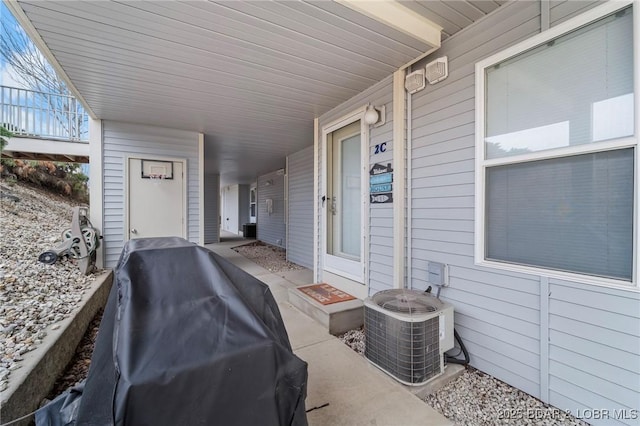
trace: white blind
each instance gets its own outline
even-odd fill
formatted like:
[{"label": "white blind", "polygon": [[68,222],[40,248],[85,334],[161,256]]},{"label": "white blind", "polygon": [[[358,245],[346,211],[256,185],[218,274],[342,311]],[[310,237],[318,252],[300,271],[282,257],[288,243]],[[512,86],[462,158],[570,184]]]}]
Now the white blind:
[{"label": "white blind", "polygon": [[486,255],[488,259],[632,281],[633,247],[634,148],[493,167],[486,169]]},{"label": "white blind", "polygon": [[633,119],[633,33],[632,10],[628,8],[486,70],[486,159],[497,158],[630,136],[634,134]]}]

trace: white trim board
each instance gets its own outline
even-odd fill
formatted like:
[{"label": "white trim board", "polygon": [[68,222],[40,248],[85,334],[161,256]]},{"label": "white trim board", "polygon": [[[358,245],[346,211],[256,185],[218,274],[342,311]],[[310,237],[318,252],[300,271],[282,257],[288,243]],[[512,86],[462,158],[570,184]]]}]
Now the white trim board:
[{"label": "white trim board", "polygon": [[394,172],[393,195],[393,287],[398,289],[406,287],[405,278],[406,259],[405,244],[406,239],[405,230],[406,200],[405,196],[406,180],[406,126],[405,113],[407,92],[404,87],[406,70],[399,70],[394,73],[393,78],[393,168]]},{"label": "white trim board", "polygon": [[[98,228],[103,235],[104,225],[104,185],[103,144],[103,130],[102,121],[97,119],[89,118],[89,138],[90,140],[88,145],[90,166],[89,171],[90,177],[89,181],[90,187],[90,219],[93,226]],[[97,251],[96,265],[99,269],[104,267],[104,243],[102,243]]]},{"label": "white trim board", "polygon": [[199,215],[198,222],[199,220],[199,244],[203,246],[205,245],[205,226],[204,222],[205,214],[205,208],[204,204],[205,194],[204,184],[205,180],[205,173],[204,169],[205,165],[204,150],[204,134],[199,132],[198,137],[198,178],[199,184],[198,188],[199,194],[199,205],[198,209]]}]

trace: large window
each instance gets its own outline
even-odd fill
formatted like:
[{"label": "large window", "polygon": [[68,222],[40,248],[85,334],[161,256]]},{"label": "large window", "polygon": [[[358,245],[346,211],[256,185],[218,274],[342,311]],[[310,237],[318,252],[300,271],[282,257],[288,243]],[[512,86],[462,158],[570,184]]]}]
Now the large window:
[{"label": "large window", "polygon": [[615,11],[617,3],[594,9],[593,14],[602,13],[596,20],[586,25],[580,18],[565,24],[565,34],[559,34],[563,27],[552,30],[477,65],[478,101],[478,125],[476,259],[478,263],[529,272],[571,274],[594,279],[632,282],[634,278],[635,209],[637,141],[635,124],[633,15],[631,7]]}]

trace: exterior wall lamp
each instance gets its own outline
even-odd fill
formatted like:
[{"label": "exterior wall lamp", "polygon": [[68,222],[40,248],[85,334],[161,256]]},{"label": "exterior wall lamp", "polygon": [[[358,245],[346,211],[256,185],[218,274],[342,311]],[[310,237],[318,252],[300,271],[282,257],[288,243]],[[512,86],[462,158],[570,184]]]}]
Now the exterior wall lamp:
[{"label": "exterior wall lamp", "polygon": [[377,108],[370,104],[368,104],[363,117],[364,121],[367,125],[373,125],[374,127],[378,127],[386,123],[386,109],[384,105]]}]

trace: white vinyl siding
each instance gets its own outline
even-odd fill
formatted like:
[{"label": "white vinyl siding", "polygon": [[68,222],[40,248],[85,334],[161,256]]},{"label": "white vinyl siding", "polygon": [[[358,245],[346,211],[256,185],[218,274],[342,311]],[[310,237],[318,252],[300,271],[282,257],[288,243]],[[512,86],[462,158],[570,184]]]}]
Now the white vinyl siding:
[{"label": "white vinyl siding", "polygon": [[[613,425],[638,425],[639,418],[631,419],[632,412],[640,407],[640,308],[640,294],[600,287],[595,288],[560,280],[552,280],[550,284],[549,313],[549,393],[551,403],[564,409],[585,413],[595,408],[600,408],[627,414],[628,419],[601,419],[602,424]],[[594,420],[586,420],[593,424],[601,423]]]},{"label": "white vinyl siding", "polygon": [[309,268],[313,268],[313,193],[314,189],[313,180],[313,145],[289,156],[287,162],[288,217],[287,224],[288,228],[287,241],[287,260]]},{"label": "white vinyl siding", "polygon": [[[284,195],[285,191],[284,184],[284,174],[276,172],[272,172],[258,177],[257,186],[257,239],[266,243],[285,248],[286,246],[285,202]],[[267,200],[271,200],[271,214],[268,210]]]},{"label": "white vinyl siding", "polygon": [[[435,57],[449,56],[449,78],[413,95],[411,100],[412,142],[411,157],[412,227],[409,232],[412,248],[411,287],[425,290],[427,260],[449,264],[450,285],[442,289],[441,297],[455,306],[455,326],[471,354],[471,365],[562,409],[590,409],[640,406],[640,292],[553,279],[533,274],[481,267],[474,263],[475,192],[475,63],[540,33],[542,2],[509,2],[488,16],[446,40],[439,51],[414,66],[419,67]],[[551,27],[592,8],[602,2],[551,2]],[[592,425],[638,425],[638,420],[589,419]]]},{"label": "white vinyl siding", "polygon": [[185,158],[187,162],[187,227],[187,239],[195,243],[199,243],[199,210],[198,133],[180,130],[104,120],[103,125],[103,154],[104,226],[103,230],[105,253],[105,267],[115,267],[125,242],[125,183],[125,160],[128,155],[142,158],[146,156],[176,158]]}]

